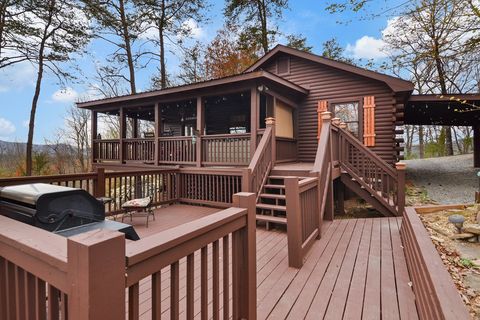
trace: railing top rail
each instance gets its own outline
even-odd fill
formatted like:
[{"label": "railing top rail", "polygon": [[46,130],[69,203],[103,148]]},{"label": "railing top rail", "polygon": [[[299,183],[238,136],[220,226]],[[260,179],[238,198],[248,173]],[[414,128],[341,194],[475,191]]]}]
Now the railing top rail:
[{"label": "railing top rail", "polygon": [[162,136],[157,139],[161,140],[192,140],[192,136]]},{"label": "railing top rail", "polygon": [[115,142],[117,143],[121,140],[119,139],[93,139],[93,142],[97,143],[100,142]]},{"label": "railing top rail", "polygon": [[329,153],[327,152],[330,145],[330,139],[331,125],[330,121],[323,123],[321,131],[315,160],[312,172],[315,173],[322,172],[323,169],[327,160],[326,158]]},{"label": "railing top rail", "polygon": [[272,135],[272,129],[271,127],[267,127],[260,141],[252,158],[248,167],[248,169],[252,170],[253,171],[257,165],[258,162],[266,151],[266,147],[268,144],[268,142]]},{"label": "railing top rail", "polygon": [[205,135],[201,135],[202,139],[207,139],[212,138],[210,139],[223,138],[244,138],[242,137],[248,138],[250,137],[250,133],[237,133],[233,134],[221,134]]},{"label": "railing top rail", "polygon": [[180,173],[191,174],[202,174],[213,175],[242,176],[242,174],[241,169],[235,168],[207,168],[199,170],[194,168],[180,168],[179,171]]},{"label": "railing top rail", "polygon": [[97,176],[95,172],[88,173],[66,174],[55,175],[37,176],[28,176],[12,177],[0,178],[0,186],[4,186],[12,184],[18,184],[23,182],[27,183],[32,182],[42,183],[55,182],[77,180],[93,179]]},{"label": "railing top rail", "polygon": [[316,177],[308,177],[310,178],[306,178],[299,181],[299,187],[302,187],[310,185],[314,186],[318,181],[318,178]]},{"label": "railing top rail", "polygon": [[123,141],[125,142],[129,142],[146,141],[153,141],[151,142],[155,141],[155,138],[124,138]]},{"label": "railing top rail", "polygon": [[[389,173],[392,177],[396,177],[398,175],[397,174],[394,168],[386,164],[383,159],[382,159],[374,152],[368,148],[366,147],[356,138],[349,132],[346,130],[337,127],[340,134],[348,140],[348,142],[355,146],[359,150],[364,153],[368,154],[368,157],[374,161],[376,165],[377,165]],[[332,125],[333,128],[336,125]]]},{"label": "railing top rail", "polygon": [[123,171],[119,171],[105,172],[105,177],[116,177],[124,176],[145,175],[152,174],[171,173],[175,173],[179,172],[179,168],[162,168],[160,169],[143,169],[139,170]]}]

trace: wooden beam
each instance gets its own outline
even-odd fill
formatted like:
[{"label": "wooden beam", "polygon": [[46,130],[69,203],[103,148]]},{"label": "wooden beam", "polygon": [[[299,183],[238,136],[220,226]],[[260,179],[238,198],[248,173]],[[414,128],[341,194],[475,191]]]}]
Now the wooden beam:
[{"label": "wooden beam", "polygon": [[98,133],[98,112],[92,110],[91,115],[91,163],[92,167],[94,162],[97,156],[96,151],[97,149],[95,145],[94,141],[97,137]]},{"label": "wooden beam", "polygon": [[154,128],[155,140],[154,144],[155,148],[155,153],[154,157],[155,165],[158,165],[160,157],[160,145],[159,140],[161,133],[161,112],[159,103],[156,103],[154,107],[154,119],[155,123]]},{"label": "wooden beam", "polygon": [[124,156],[123,139],[126,138],[126,128],[127,130],[126,121],[126,117],[123,106],[120,108],[119,119],[120,123],[119,142],[119,162],[122,163],[124,162]]}]

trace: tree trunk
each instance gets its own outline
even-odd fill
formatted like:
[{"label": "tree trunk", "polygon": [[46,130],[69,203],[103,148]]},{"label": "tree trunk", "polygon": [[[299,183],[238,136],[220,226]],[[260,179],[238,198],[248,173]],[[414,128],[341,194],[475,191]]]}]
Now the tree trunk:
[{"label": "tree trunk", "polygon": [[160,59],[160,83],[161,89],[165,89],[167,86],[167,82],[165,54],[164,34],[165,18],[165,2],[166,1],[162,0],[161,16],[159,20],[158,28],[159,34],[159,47],[160,53],[159,51]]},{"label": "tree trunk", "polygon": [[133,59],[129,32],[128,27],[128,23],[126,17],[124,5],[124,0],[119,0],[120,18],[121,18],[122,30],[125,46],[126,53],[129,72],[129,79],[131,90],[131,94],[136,94],[136,88],[135,71]]},{"label": "tree trunk", "polygon": [[265,54],[269,51],[268,38],[267,20],[266,9],[266,5],[264,0],[258,0],[257,3],[258,8],[259,12],[259,16],[261,24],[261,42],[262,48]]},{"label": "tree trunk", "polygon": [[425,148],[424,137],[424,127],[421,125],[420,125],[418,130],[419,140],[419,158],[422,159],[423,159],[425,155],[424,152]]}]

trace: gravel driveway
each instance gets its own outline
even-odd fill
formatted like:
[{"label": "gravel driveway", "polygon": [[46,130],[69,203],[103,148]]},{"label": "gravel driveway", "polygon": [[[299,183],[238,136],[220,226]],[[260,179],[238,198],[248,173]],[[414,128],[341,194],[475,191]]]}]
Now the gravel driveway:
[{"label": "gravel driveway", "polygon": [[415,185],[419,187],[425,187],[429,197],[441,204],[464,203],[473,203],[475,193],[478,189],[478,179],[476,175],[480,169],[473,168],[473,154],[456,156],[435,158],[412,160],[403,161],[407,164],[407,181],[411,181]]}]

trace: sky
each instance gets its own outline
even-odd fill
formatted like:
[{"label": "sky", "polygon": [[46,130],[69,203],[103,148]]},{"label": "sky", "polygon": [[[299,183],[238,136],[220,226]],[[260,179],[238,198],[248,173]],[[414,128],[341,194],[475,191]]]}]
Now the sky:
[{"label": "sky", "polygon": [[[289,0],[289,8],[284,13],[282,20],[278,22],[281,31],[286,34],[301,34],[307,38],[307,43],[312,46],[314,53],[321,53],[323,42],[335,37],[349,56],[356,58],[380,60],[386,57],[382,50],[382,32],[387,26],[393,14],[389,11],[374,19],[362,19],[362,15],[349,12],[333,15],[325,11],[327,1],[301,1]],[[88,49],[89,54],[78,59],[77,64],[82,73],[77,82],[60,85],[52,75],[46,75],[40,97],[36,116],[34,142],[40,144],[52,139],[64,125],[67,110],[80,98],[91,97],[92,93],[89,83],[94,85],[93,74],[97,63],[104,60],[110,49],[101,39],[90,42]],[[0,70],[0,140],[23,142],[27,139],[28,127],[36,70],[33,66],[27,63],[23,63]],[[224,0],[210,0],[211,6],[206,14],[211,19],[207,25],[192,25],[194,39],[207,44],[224,24],[222,12]],[[156,69],[156,65],[151,65],[137,73],[138,91],[147,90],[150,85],[150,76]],[[375,12],[383,12],[385,7],[391,8],[403,2],[395,0],[374,0],[371,9]],[[168,73],[175,74],[178,70],[178,56],[170,52],[167,56]],[[338,23],[340,21],[349,23]]]}]

